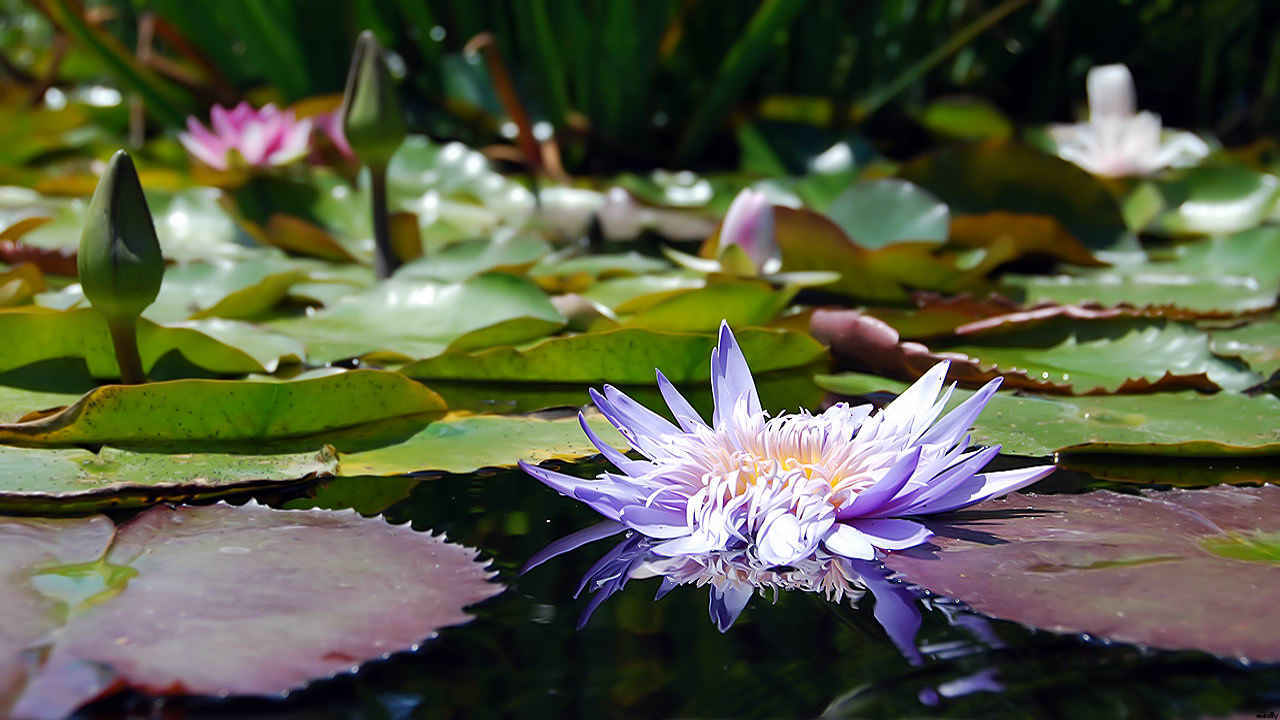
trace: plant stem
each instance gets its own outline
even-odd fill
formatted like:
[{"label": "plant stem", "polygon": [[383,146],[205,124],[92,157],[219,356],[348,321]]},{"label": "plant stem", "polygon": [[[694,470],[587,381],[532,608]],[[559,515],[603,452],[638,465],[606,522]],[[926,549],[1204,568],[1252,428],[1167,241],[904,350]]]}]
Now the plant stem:
[{"label": "plant stem", "polygon": [[372,215],[375,245],[375,272],[379,279],[389,278],[401,264],[391,242],[389,216],[387,198],[387,166],[370,166],[372,202]]},{"label": "plant stem", "polygon": [[120,380],[122,384],[141,384],[147,381],[142,365],[137,343],[137,317],[123,319],[119,318],[107,320],[120,372]]}]

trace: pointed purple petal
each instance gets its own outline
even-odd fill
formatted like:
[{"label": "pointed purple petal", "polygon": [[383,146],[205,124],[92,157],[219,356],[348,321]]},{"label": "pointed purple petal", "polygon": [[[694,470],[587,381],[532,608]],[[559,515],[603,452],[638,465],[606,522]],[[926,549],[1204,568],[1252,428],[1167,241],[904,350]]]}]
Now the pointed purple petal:
[{"label": "pointed purple petal", "polygon": [[917,468],[923,447],[917,446],[897,460],[876,484],[855,496],[853,501],[841,507],[836,514],[837,519],[842,520],[874,511],[889,501],[900,492]]},{"label": "pointed purple petal", "polygon": [[754,415],[762,411],[760,402],[750,370],[727,322],[722,320],[717,348],[713,350],[712,365],[712,388],[715,407],[713,422],[717,428],[731,415],[740,398],[746,397],[746,411]]},{"label": "pointed purple petal", "polygon": [[726,632],[734,623],[746,606],[754,593],[754,587],[745,588],[736,586],[722,590],[714,586],[710,588],[709,613],[718,630],[722,633]]},{"label": "pointed purple petal", "polygon": [[655,370],[659,389],[664,399],[680,427],[686,432],[691,432],[700,427],[708,427],[696,411],[660,370]]},{"label": "pointed purple petal", "polygon": [[646,536],[657,539],[669,539],[690,535],[691,529],[687,524],[685,512],[635,505],[623,507],[619,516],[620,520],[628,526]]},{"label": "pointed purple petal", "polygon": [[878,517],[923,514],[920,508],[947,497],[961,489],[969,479],[999,453],[1001,446],[995,445],[973,453],[967,458],[939,474],[924,487],[907,495],[898,498],[871,515]]},{"label": "pointed purple petal", "polygon": [[873,546],[885,550],[900,550],[917,546],[928,540],[933,534],[925,526],[913,521],[895,518],[862,518],[853,520],[848,523],[865,535]]},{"label": "pointed purple petal", "polygon": [[554,541],[532,555],[518,573],[522,575],[551,559],[560,555],[601,539],[623,532],[626,528],[621,523],[614,521],[604,521],[575,532]]},{"label": "pointed purple petal", "polygon": [[1003,377],[996,377],[987,383],[970,397],[945,416],[919,439],[921,443],[940,443],[950,445],[964,435],[972,426],[975,420],[1001,385]]},{"label": "pointed purple petal", "polygon": [[946,497],[924,503],[920,508],[915,510],[916,514],[947,512],[960,509],[1028,486],[1052,473],[1057,467],[1052,465],[973,475],[971,481],[953,490]]},{"label": "pointed purple petal", "polygon": [[602,440],[589,425],[583,413],[579,412],[578,417],[580,425],[590,441],[601,453],[606,459],[628,475],[639,475],[652,468],[652,463],[630,459],[618,450]]},{"label": "pointed purple petal", "polygon": [[923,658],[915,644],[915,638],[922,623],[921,615],[915,595],[903,584],[889,580],[882,566],[868,562],[850,561],[851,566],[875,598],[874,616],[884,629],[891,640],[912,665],[923,664]]}]

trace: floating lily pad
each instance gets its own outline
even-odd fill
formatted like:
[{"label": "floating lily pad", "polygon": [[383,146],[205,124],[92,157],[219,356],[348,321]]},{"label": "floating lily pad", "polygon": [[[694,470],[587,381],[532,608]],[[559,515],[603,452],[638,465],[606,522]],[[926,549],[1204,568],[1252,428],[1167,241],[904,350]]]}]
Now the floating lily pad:
[{"label": "floating lily pad", "polygon": [[909,182],[897,179],[881,179],[853,184],[841,193],[823,212],[840,226],[857,245],[869,249],[878,249],[897,242],[908,241],[921,241],[941,244],[947,240],[950,215],[947,206],[928,192]]},{"label": "floating lily pad", "polygon": [[942,98],[929,103],[920,113],[917,119],[927,130],[945,137],[962,140],[1007,139],[1014,133],[1012,124],[1002,111],[988,101],[976,97],[960,96]]},{"label": "floating lily pad", "polygon": [[[138,343],[144,369],[150,372],[157,363],[174,353],[196,368],[216,375],[237,375],[274,371],[281,359],[298,358],[302,353],[301,345],[273,333],[224,321],[198,321],[170,326],[156,324],[144,319],[138,326]],[[0,372],[55,358],[83,358],[90,373],[97,378],[117,378],[119,372],[105,320],[95,311],[89,308],[59,312],[41,308],[17,308],[0,312],[0,343],[7,349],[0,356]],[[222,342],[216,335],[236,342],[234,346]]]},{"label": "floating lily pad", "polygon": [[625,253],[590,255],[562,258],[555,256],[545,258],[529,270],[528,275],[547,291],[579,292],[589,287],[599,280],[615,277],[639,275],[662,272],[671,268],[665,260],[644,255],[632,251]]},{"label": "floating lily pad", "polygon": [[980,612],[1057,632],[1086,633],[1103,638],[1169,649],[1198,649],[1222,656],[1264,662],[1280,662],[1280,610],[1274,601],[1280,590],[1280,548],[1280,487],[1268,485],[1256,488],[1221,487],[1205,490],[1173,490],[1126,496],[1102,490],[1082,495],[1011,496],[934,523],[933,546],[889,554],[885,564],[915,584],[962,601]]},{"label": "floating lily pad", "polygon": [[1222,357],[1239,358],[1245,361],[1255,371],[1268,376],[1280,371],[1280,317],[1273,315],[1271,317],[1253,321],[1239,327],[1211,331],[1211,346],[1214,353]]},{"label": "floating lily pad", "polygon": [[843,368],[876,372],[913,381],[943,359],[951,360],[949,378],[974,388],[1000,375],[1006,386],[1055,393],[1082,395],[1149,392],[1188,388],[1211,392],[1223,389],[1242,390],[1257,384],[1262,378],[1212,354],[1207,333],[1184,324],[1125,319],[1083,323],[1044,325],[984,338],[982,344],[950,344],[932,349],[916,342],[900,342],[897,332],[885,323],[853,310],[816,310],[811,317],[812,332],[829,346]]},{"label": "floating lily pad", "polygon": [[1210,351],[1208,334],[1186,324],[1160,321],[1103,320],[1095,322],[1074,322],[1070,326],[1059,324],[989,337],[981,344],[949,344],[942,348],[946,353],[956,353],[974,359],[980,367],[993,368],[998,372],[1018,372],[1033,381],[1069,386],[1073,394],[1090,394],[1137,391],[1158,384],[1164,389],[1187,387],[1210,391],[1219,388],[1239,391],[1256,384],[1262,377],[1221,360]]},{"label": "floating lily pad", "polygon": [[[405,366],[400,371],[411,377],[436,379],[527,382],[651,384],[657,367],[674,383],[706,381],[709,377],[709,357],[715,342],[714,334],[695,334],[623,328],[622,329],[549,338],[519,348],[498,347],[472,352],[450,352]],[[744,328],[737,331],[737,339],[754,373],[809,365],[826,357],[826,350],[808,335],[786,330]]]},{"label": "floating lily pad", "polygon": [[182,380],[134,385],[108,385],[91,390],[73,404],[55,413],[23,422],[0,424],[0,443],[24,446],[61,447],[80,445],[153,446],[177,446],[186,449],[201,449],[222,444],[259,444],[278,439],[305,437],[382,420],[444,411],[444,402],[436,393],[398,373],[374,370],[358,370],[293,381]]},{"label": "floating lily pad", "polygon": [[460,340],[469,347],[526,341],[549,334],[565,323],[545,294],[527,279],[492,272],[457,283],[394,278],[364,292],[349,297],[309,316],[271,322],[266,326],[304,342],[309,359],[322,362],[377,353],[407,359],[435,356]]},{"label": "floating lily pad", "polygon": [[502,591],[474,550],[351,512],[275,510],[252,504],[240,508],[221,504],[204,507],[156,507],[116,528],[103,516],[64,520],[8,519],[0,522],[6,550],[2,559],[4,632],[0,638],[0,712],[13,717],[61,717],[97,697],[129,687],[151,694],[282,695],[315,679],[323,679],[394,652],[413,649],[444,627],[469,621],[462,609]]},{"label": "floating lily pad", "polygon": [[105,447],[96,452],[75,448],[59,449],[0,447],[0,508],[23,513],[45,512],[58,514],[110,507],[129,507],[218,496],[256,486],[300,482],[335,473],[338,465],[335,453],[329,447],[316,452],[273,454],[181,453],[137,452]]},{"label": "floating lily pad", "polygon": [[498,233],[491,238],[463,241],[449,246],[440,251],[405,265],[397,271],[396,278],[418,278],[449,282],[464,280],[475,275],[491,271],[517,272],[528,268],[551,251],[550,245],[539,236],[528,233],[517,234],[507,233]]},{"label": "floating lily pad", "polygon": [[1280,288],[1280,276],[1268,270],[1280,266],[1280,227],[1261,227],[1229,236],[1219,236],[1177,246],[1168,252],[1117,260],[1113,268],[1073,271],[1071,275],[1043,276],[1004,276],[1007,291],[1030,305],[1045,302],[1069,304],[1094,302],[1106,306],[1128,304],[1140,308],[1182,308],[1203,316],[1229,316],[1273,307]]},{"label": "floating lily pad", "polygon": [[707,281],[703,274],[679,269],[678,271],[609,278],[596,283],[580,294],[584,297],[618,312],[630,313],[640,312],[668,298],[684,292],[704,287]]},{"label": "floating lily pad", "polygon": [[0,307],[5,307],[25,304],[47,288],[43,274],[35,264],[25,262],[7,270],[0,269]]},{"label": "floating lily pad", "polygon": [[[405,441],[389,446],[343,455],[341,461],[341,475],[393,475],[426,471],[465,473],[486,467],[510,467],[520,460],[535,463],[550,459],[575,459],[597,454],[597,450],[586,437],[576,417],[545,419],[533,416],[461,415],[449,415],[429,425]],[[625,446],[625,442],[613,427],[595,412],[585,416],[595,433],[618,446]]]},{"label": "floating lily pad", "polygon": [[[1268,394],[1254,397],[1224,392],[1207,396],[1191,391],[1142,395],[1073,397],[997,392],[974,423],[974,444],[1001,444],[1005,453],[1028,456],[1042,456],[1056,453],[1099,453],[1209,457],[1268,456],[1280,454],[1280,399]],[[900,393],[908,387],[903,383],[866,374],[849,373],[817,376],[818,385],[833,392],[856,397],[882,391]],[[973,395],[971,391],[957,389],[948,404],[953,406]]]},{"label": "floating lily pad", "polygon": [[950,206],[953,214],[1001,211],[1054,217],[1087,247],[1095,249],[1111,247],[1119,242],[1126,232],[1126,224],[1116,200],[1100,181],[1074,164],[1014,142],[987,141],[944,149],[918,158],[902,168],[900,175],[934,194]]},{"label": "floating lily pad", "polygon": [[705,287],[663,294],[663,299],[650,306],[622,318],[621,324],[628,327],[687,332],[714,332],[724,320],[734,326],[756,326],[768,323],[781,311],[796,293],[794,288],[776,289],[763,282],[737,281],[709,282]]},{"label": "floating lily pad", "polygon": [[1156,218],[1154,229],[1164,233],[1181,234],[1200,233],[1204,234],[1231,233],[1253,228],[1265,220],[1280,196],[1280,181],[1275,176],[1254,171],[1239,165],[1226,166],[1207,166],[1188,169],[1174,180],[1160,184],[1158,188],[1168,210]]}]

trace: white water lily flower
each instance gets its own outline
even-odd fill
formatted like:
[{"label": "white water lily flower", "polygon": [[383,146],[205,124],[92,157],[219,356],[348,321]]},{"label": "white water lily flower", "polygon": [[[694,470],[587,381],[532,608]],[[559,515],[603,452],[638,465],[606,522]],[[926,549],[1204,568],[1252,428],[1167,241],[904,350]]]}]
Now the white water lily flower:
[{"label": "white water lily flower", "polygon": [[1135,83],[1129,70],[1123,63],[1091,68],[1087,76],[1089,119],[1083,123],[1050,126],[1049,132],[1056,145],[1059,156],[1097,175],[1118,177],[1149,174],[1168,167],[1181,167],[1193,165],[1209,154],[1210,148],[1202,139],[1189,132],[1164,130],[1159,116],[1149,112],[1137,112]]},{"label": "white water lily flower", "polygon": [[561,493],[584,502],[606,517],[658,542],[651,549],[660,556],[674,556],[742,548],[767,565],[788,565],[821,550],[849,558],[874,559],[878,550],[900,550],[924,543],[932,534],[921,524],[901,517],[951,511],[1024,487],[1052,472],[1053,465],[984,474],[979,471],[999,452],[999,446],[970,450],[969,427],[1001,383],[998,377],[939,420],[954,385],[939,396],[949,364],[940,362],[882,411],[840,403],[817,416],[804,412],[770,418],[763,410],[747,363],[726,323],[711,357],[712,392],[716,409],[709,426],[659,371],[656,379],[678,425],[674,425],[611,386],[590,394],[596,406],[645,459],[635,460],[600,440],[583,419],[582,428],[603,455],[621,471],[585,480],[521,462],[523,470]]}]

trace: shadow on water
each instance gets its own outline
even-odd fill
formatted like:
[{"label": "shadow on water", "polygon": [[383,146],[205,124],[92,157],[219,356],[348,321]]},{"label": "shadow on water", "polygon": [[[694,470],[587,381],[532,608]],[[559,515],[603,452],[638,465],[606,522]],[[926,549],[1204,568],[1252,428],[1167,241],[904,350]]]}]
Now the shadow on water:
[{"label": "shadow on water", "polygon": [[[358,673],[315,683],[283,700],[174,699],[162,703],[137,695],[124,695],[87,708],[78,717],[286,718],[689,717],[1188,717],[1259,711],[1280,704],[1280,667],[1244,666],[1197,653],[1160,652],[1031,630],[1018,624],[986,619],[940,598],[916,600],[921,622],[914,644],[923,662],[916,663],[896,645],[878,612],[886,607],[872,591],[856,601],[827,602],[820,593],[799,591],[756,594],[725,633],[708,619],[709,589],[681,584],[655,603],[660,573],[640,573],[598,607],[583,629],[576,629],[591,592],[572,597],[583,578],[622,536],[569,551],[520,576],[520,567],[549,543],[600,521],[598,516],[578,503],[569,502],[517,471],[487,470],[478,474],[366,479],[380,488],[364,494],[349,480],[308,493],[281,492],[257,497],[279,507],[356,506],[367,515],[382,511],[392,523],[411,521],[416,530],[444,531],[451,540],[479,548],[509,590],[471,610],[477,619],[465,626],[445,629],[419,651],[368,664]],[[564,469],[580,476],[598,473],[604,466],[589,460]]]}]

